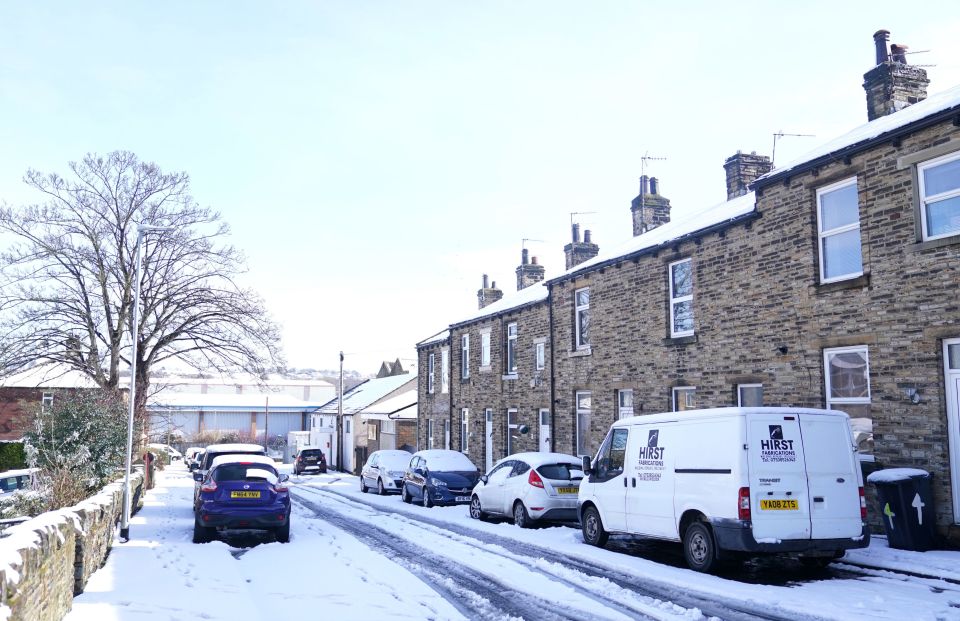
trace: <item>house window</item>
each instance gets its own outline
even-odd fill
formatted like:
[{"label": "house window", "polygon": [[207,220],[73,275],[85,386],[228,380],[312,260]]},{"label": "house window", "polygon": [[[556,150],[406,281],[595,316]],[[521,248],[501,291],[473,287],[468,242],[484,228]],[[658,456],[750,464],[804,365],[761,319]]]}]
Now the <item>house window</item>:
[{"label": "house window", "polygon": [[634,415],[633,394],[633,390],[617,390],[618,410],[618,418],[621,419],[629,417]]},{"label": "house window", "polygon": [[676,387],[672,389],[672,397],[673,411],[677,412],[695,409],[695,387],[683,386],[685,387]]},{"label": "house window", "polygon": [[535,344],[535,367],[537,371],[542,371],[545,367],[545,343],[541,342]]},{"label": "house window", "polygon": [[469,412],[468,408],[464,408],[461,410],[460,431],[460,451],[466,453],[469,447],[468,442],[468,420]]},{"label": "house window", "polygon": [[428,369],[427,386],[429,394],[434,394],[435,390],[435,354],[431,353],[428,357]]},{"label": "house window", "polygon": [[514,454],[514,440],[518,439],[516,436],[519,426],[517,422],[517,409],[507,409],[507,424],[505,430],[506,434],[505,443],[506,456]]},{"label": "house window", "polygon": [[441,351],[441,393],[449,393],[449,374],[450,370],[449,349],[446,348]]},{"label": "house window", "polygon": [[378,429],[377,425],[375,421],[367,421],[367,439],[372,441],[376,441],[378,436]]},{"label": "house window", "polygon": [[491,349],[490,332],[486,331],[481,334],[481,361],[480,363],[481,367],[489,367],[491,363]]},{"label": "house window", "polygon": [[576,349],[584,349],[590,346],[589,330],[590,328],[590,306],[589,302],[590,298],[589,288],[583,288],[575,291],[575,325]]},{"label": "house window", "polygon": [[576,448],[578,456],[589,455],[593,455],[595,451],[596,447],[591,438],[591,391],[577,391],[575,394],[576,418]]},{"label": "house window", "polygon": [[434,421],[431,419],[427,419],[427,449],[434,449]]},{"label": "house window", "polygon": [[517,343],[517,337],[518,331],[516,322],[507,324],[506,339],[506,372],[509,374],[517,374],[517,357],[516,353]]},{"label": "house window", "polygon": [[763,388],[762,384],[739,384],[737,387],[737,405],[741,407],[759,407],[763,405]]},{"label": "house window", "polygon": [[469,334],[465,334],[461,336],[461,376],[463,380],[469,378]]},{"label": "house window", "polygon": [[922,234],[923,240],[931,240],[960,234],[960,153],[953,153],[918,165]]},{"label": "house window", "polygon": [[822,188],[817,191],[817,210],[819,237],[820,281],[824,283],[853,278],[863,274],[857,182],[854,178]]},{"label": "house window", "polygon": [[851,427],[857,448],[860,453],[872,457],[873,449],[873,433],[870,407],[871,397],[870,390],[868,350],[866,346],[824,349],[825,392],[827,409],[841,410],[849,415]]},{"label": "house window", "polygon": [[43,392],[42,395],[41,404],[43,408],[52,407],[53,401],[54,396],[52,392]]},{"label": "house window", "polygon": [[693,309],[693,293],[692,262],[690,258],[669,264],[670,314],[671,337],[679,337],[688,336],[694,334]]}]

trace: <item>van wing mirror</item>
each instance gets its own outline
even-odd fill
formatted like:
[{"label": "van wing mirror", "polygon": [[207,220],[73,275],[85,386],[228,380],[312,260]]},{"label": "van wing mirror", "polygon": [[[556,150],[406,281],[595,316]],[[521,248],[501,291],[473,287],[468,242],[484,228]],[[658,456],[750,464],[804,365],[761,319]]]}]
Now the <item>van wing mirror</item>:
[{"label": "van wing mirror", "polygon": [[485,484],[487,484],[488,480],[488,479],[487,475],[484,474],[479,476],[479,480]]},{"label": "van wing mirror", "polygon": [[592,473],[591,462],[591,458],[588,456],[582,456],[582,467],[584,476],[588,476]]}]

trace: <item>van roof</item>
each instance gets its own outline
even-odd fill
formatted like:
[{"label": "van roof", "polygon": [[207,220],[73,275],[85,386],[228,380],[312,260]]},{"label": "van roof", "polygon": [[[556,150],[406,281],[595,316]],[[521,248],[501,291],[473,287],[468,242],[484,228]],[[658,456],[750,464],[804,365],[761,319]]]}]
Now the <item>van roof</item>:
[{"label": "van roof", "polygon": [[741,416],[751,413],[778,414],[802,414],[849,418],[847,414],[839,410],[829,410],[812,408],[792,407],[720,407],[652,414],[641,414],[619,420],[614,423],[614,427],[631,426],[637,424],[644,424],[665,422],[677,420],[704,419]]},{"label": "van roof", "polygon": [[248,452],[265,451],[264,447],[261,445],[249,443],[226,443],[222,444],[213,444],[206,447],[206,451],[210,453]]}]

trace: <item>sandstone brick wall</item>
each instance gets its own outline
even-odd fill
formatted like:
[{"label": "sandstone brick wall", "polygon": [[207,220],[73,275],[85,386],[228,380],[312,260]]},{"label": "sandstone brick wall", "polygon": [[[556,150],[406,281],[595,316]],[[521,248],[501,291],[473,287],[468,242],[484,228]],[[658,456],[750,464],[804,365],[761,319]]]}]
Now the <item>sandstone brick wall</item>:
[{"label": "sandstone brick wall", "polygon": [[[120,517],[122,505],[123,480],[112,484],[90,499],[73,507],[42,515],[9,529],[0,543],[0,614],[11,621],[59,621],[71,610],[73,597],[82,592],[90,576],[103,565],[112,544],[115,526]],[[137,506],[142,506],[142,473],[135,473],[131,479],[135,499],[140,499]]]},{"label": "sandstone brick wall", "polygon": [[[443,424],[445,420],[450,422],[450,394],[442,392],[441,370],[442,371],[441,355],[442,349],[450,347],[450,338],[432,342],[418,347],[418,400],[419,436],[415,445],[418,451],[429,447],[427,440],[428,426],[427,421],[432,419],[434,434],[434,448],[444,448]],[[429,354],[434,354],[435,361],[434,376],[434,391],[432,395],[428,390]],[[453,361],[453,353],[451,350],[451,368]]]}]

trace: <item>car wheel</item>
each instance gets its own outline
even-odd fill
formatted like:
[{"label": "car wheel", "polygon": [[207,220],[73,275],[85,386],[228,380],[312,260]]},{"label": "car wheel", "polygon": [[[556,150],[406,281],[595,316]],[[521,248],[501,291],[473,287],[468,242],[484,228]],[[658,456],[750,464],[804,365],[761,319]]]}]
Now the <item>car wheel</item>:
[{"label": "car wheel", "polygon": [[411,497],[407,488],[406,484],[404,484],[401,491],[401,498],[403,502],[408,504],[411,503]]},{"label": "car wheel", "polygon": [[202,526],[195,522],[192,543],[206,543],[213,540],[216,532],[214,528],[206,527]]},{"label": "car wheel", "polygon": [[513,511],[513,516],[514,524],[520,528],[526,528],[531,525],[531,521],[523,503],[519,500],[514,504]]},{"label": "car wheel", "polygon": [[606,543],[608,539],[608,535],[603,526],[601,518],[597,509],[591,506],[587,508],[584,512],[582,520],[582,533],[584,541],[589,544],[594,546],[603,547]]},{"label": "car wheel", "polygon": [[383,496],[386,495],[386,490],[383,484],[383,483],[382,479],[378,479],[377,490],[379,495]]},{"label": "car wheel", "polygon": [[488,517],[486,512],[482,510],[480,501],[478,495],[473,495],[470,505],[470,514],[471,518],[476,519],[483,521],[486,521]]},{"label": "car wheel", "polygon": [[360,480],[360,489],[361,493],[367,493],[368,489],[368,488],[365,483],[363,478],[361,475]]},{"label": "car wheel", "polygon": [[288,515],[286,524],[280,527],[275,530],[275,536],[277,541],[281,543],[288,543],[290,538],[290,519]]},{"label": "car wheel", "polygon": [[684,555],[688,565],[692,569],[699,572],[709,572],[717,565],[717,558],[714,539],[710,528],[702,522],[694,522],[686,529],[683,538]]},{"label": "car wheel", "polygon": [[422,490],[422,504],[424,508],[432,508],[433,504],[430,499],[428,490],[426,486]]}]

